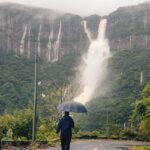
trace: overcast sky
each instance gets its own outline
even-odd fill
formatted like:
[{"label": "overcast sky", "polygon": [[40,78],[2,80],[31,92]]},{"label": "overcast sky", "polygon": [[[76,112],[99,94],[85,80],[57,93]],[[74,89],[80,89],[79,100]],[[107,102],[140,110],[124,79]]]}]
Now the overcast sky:
[{"label": "overcast sky", "polygon": [[0,0],[0,2],[15,2],[23,4],[35,6],[47,8],[59,10],[64,12],[68,12],[85,16],[93,14],[106,15],[115,10],[119,7],[122,6],[126,6],[138,4],[143,2],[150,1],[150,0]]}]

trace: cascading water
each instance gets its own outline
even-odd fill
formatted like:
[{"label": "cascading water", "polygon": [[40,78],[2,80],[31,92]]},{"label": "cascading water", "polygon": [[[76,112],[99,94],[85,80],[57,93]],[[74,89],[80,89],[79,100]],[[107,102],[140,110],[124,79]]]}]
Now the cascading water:
[{"label": "cascading water", "polygon": [[12,26],[12,22],[11,18],[8,18],[8,23],[7,21],[8,25],[7,23],[8,27],[8,28],[6,32],[7,34],[7,52],[10,52],[12,47],[11,42],[11,35],[13,27]]},{"label": "cascading water", "polygon": [[146,28],[147,24],[147,11],[145,11],[144,20],[144,28]]},{"label": "cascading water", "polygon": [[88,38],[91,43],[92,41],[92,40],[90,32],[87,27],[87,23],[85,19],[83,22],[83,24],[84,30],[87,35]]},{"label": "cascading water", "polygon": [[59,54],[60,46],[60,41],[61,35],[62,25],[60,20],[59,32],[58,33],[57,40],[54,46],[54,57],[53,62],[58,61]]},{"label": "cascading water", "polygon": [[148,35],[145,35],[145,48],[148,49],[148,41],[149,39]]},{"label": "cascading water", "polygon": [[40,58],[41,54],[41,32],[42,28],[41,24],[40,24],[38,36],[38,55]]},{"label": "cascading water", "polygon": [[51,54],[52,56],[52,42],[54,34],[53,31],[53,24],[52,27],[51,31],[49,35],[49,41],[47,46],[48,48],[48,61],[50,62],[52,58]]},{"label": "cascading water", "polygon": [[144,84],[143,83],[143,72],[141,70],[140,77],[140,85]]},{"label": "cascading water", "polygon": [[130,35],[129,40],[129,44],[131,50],[132,47],[132,36]]},{"label": "cascading water", "polygon": [[27,55],[29,59],[31,55],[31,51],[30,53],[31,50],[30,47],[31,49],[31,41],[30,43],[31,37],[31,26],[29,26],[28,37],[28,54]]},{"label": "cascading water", "polygon": [[24,30],[20,43],[20,54],[24,54],[24,49],[25,43],[25,39],[27,32],[27,25],[26,23]]},{"label": "cascading water", "polygon": [[[106,19],[102,19],[99,26],[98,35],[96,40],[94,41],[91,40],[91,43],[89,48],[85,59],[84,60],[84,64],[82,68],[80,82],[81,80],[81,85],[83,88],[83,90],[81,94],[73,100],[80,102],[84,104],[86,103],[92,98],[95,91],[98,85],[101,85],[104,80],[105,80],[107,67],[107,61],[110,56],[111,56],[110,49],[108,44],[108,40],[105,37],[105,33],[106,29],[107,21]],[[86,28],[84,28],[86,33],[88,37],[92,37],[88,35],[89,31],[87,32],[87,27],[85,26]]]}]

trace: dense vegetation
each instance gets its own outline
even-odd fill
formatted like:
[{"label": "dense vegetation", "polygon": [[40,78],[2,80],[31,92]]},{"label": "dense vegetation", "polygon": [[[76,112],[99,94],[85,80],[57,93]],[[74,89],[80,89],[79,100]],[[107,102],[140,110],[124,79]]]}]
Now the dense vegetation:
[{"label": "dense vegetation", "polygon": [[[119,51],[115,53],[109,62],[109,69],[111,73],[109,77],[111,80],[107,83],[111,83],[111,90],[106,95],[108,96],[97,97],[87,104],[88,110],[88,114],[77,116],[77,126],[76,130],[80,131],[77,136],[85,136],[85,134],[93,136],[109,136],[115,138],[123,137],[126,138],[149,139],[150,130],[149,129],[149,99],[150,85],[149,83],[150,69],[148,56],[150,55],[150,50],[140,50],[129,50]],[[32,109],[34,85],[34,60],[28,60],[23,57],[13,55],[1,54],[0,65],[1,74],[0,75],[0,96],[1,112],[0,123],[1,127],[0,132],[1,139],[11,139],[20,140],[31,139],[32,115]],[[75,91],[71,91],[74,90],[75,84],[71,82],[75,75],[75,68],[78,58],[77,54],[71,54],[65,56],[56,63],[46,64],[39,59],[37,60],[38,66],[38,73],[37,71],[38,79],[38,115],[37,138],[41,140],[49,140],[56,137],[55,130],[55,126],[59,116],[56,107],[64,97],[66,91],[71,84],[73,84],[73,88],[65,95],[65,98],[71,98]],[[140,84],[140,75],[143,71],[143,82]],[[86,131],[90,131],[91,133],[85,132]]]},{"label": "dense vegetation", "polygon": [[[34,84],[34,60],[29,60],[21,56],[11,54],[7,54],[1,53],[0,58],[0,115],[1,113],[0,120],[0,138],[4,139],[24,140],[31,139],[32,119],[33,102]],[[59,115],[56,108],[57,106],[63,98],[66,87],[70,84],[71,80],[75,74],[74,66],[77,61],[77,54],[70,54],[65,56],[55,63],[45,63],[41,61],[38,57],[37,62],[37,85],[38,117],[38,127],[37,138],[40,140],[47,140],[51,138],[56,136],[55,131],[55,125],[59,118]]]},{"label": "dense vegetation", "polygon": [[142,95],[141,99],[136,100],[134,104],[133,105],[133,110],[130,120],[131,118],[130,122],[131,121],[134,128],[142,134],[144,138],[149,139],[150,139],[150,82],[148,82],[144,88],[141,94]]},{"label": "dense vegetation", "polygon": [[134,146],[133,145],[132,150],[149,150],[150,148],[149,146]]},{"label": "dense vegetation", "polygon": [[[149,65],[150,61],[148,57],[146,57],[150,55],[150,50],[143,50],[137,49],[135,50],[127,50],[116,52],[110,60],[109,64],[111,79],[110,83],[112,88],[112,90],[107,93],[106,96],[99,97],[94,99],[88,104],[89,110],[88,114],[81,118],[81,129],[91,131],[95,130],[100,131],[105,134],[115,135],[120,136],[120,130],[123,130],[123,135],[135,136],[131,127],[134,125],[130,121],[129,116],[132,114],[133,104],[137,99],[142,99],[141,93],[146,84],[146,90],[149,82],[150,72],[150,67]],[[146,130],[145,135],[147,131],[149,136],[148,128],[150,128],[148,123],[149,119],[144,119],[139,123],[141,129],[142,127]],[[141,72],[143,72],[143,81],[144,82],[140,83]],[[147,102],[139,101],[139,104],[143,104],[147,105]],[[134,108],[135,113],[133,114],[137,114],[137,108]],[[147,129],[145,128],[147,124]],[[137,129],[135,127],[132,129]]]},{"label": "dense vegetation", "polygon": [[[127,49],[115,51],[108,64],[109,68],[108,76],[106,84],[109,88],[106,94],[102,96],[98,96],[94,98],[87,104],[88,114],[74,115],[76,120],[76,126],[75,133],[79,132],[75,136],[80,137],[78,136],[86,137],[87,135],[93,137],[100,137],[123,138],[127,139],[150,140],[150,64],[149,55],[150,57],[149,41],[147,41],[147,47],[145,47],[145,40],[141,41],[136,39],[136,42],[132,41],[133,43],[131,49]],[[60,58],[58,62],[51,63],[47,63],[39,58],[37,60],[37,91],[38,109],[37,140],[49,140],[56,137],[55,128],[56,123],[60,115],[57,111],[57,105],[62,101],[71,99],[79,92],[78,83],[72,80],[75,79],[76,67],[79,61],[80,56],[76,50],[78,46],[82,43],[84,48],[81,48],[81,53],[86,49],[87,45],[85,33],[83,33],[83,37],[79,34],[83,32],[83,28],[79,25],[82,19],[77,16],[72,20],[77,26],[71,26],[71,29],[65,25],[66,31],[70,30],[70,34],[75,35],[71,38],[64,32],[61,45],[65,46],[70,45],[68,50],[65,48],[68,54]],[[6,54],[4,48],[0,55],[0,134],[0,139],[7,140],[27,140],[31,139],[32,125],[34,82],[34,59],[28,59],[23,56],[16,55],[11,53]],[[110,40],[124,37],[142,35],[149,35],[149,20],[147,24],[143,22],[145,13],[149,14],[149,5],[145,4],[132,8],[121,8],[108,16],[108,26],[111,25],[111,30],[108,35]],[[99,20],[99,16],[87,17],[88,26],[94,34],[91,36],[96,37]],[[137,48],[134,44],[140,42],[146,49]],[[102,88],[98,87],[96,95]],[[17,26],[17,30],[21,30],[19,26]],[[26,11],[27,15],[30,11]],[[81,42],[82,38],[85,39]],[[24,17],[21,18],[26,20]]]},{"label": "dense vegetation", "polygon": [[1,114],[5,111],[13,110],[17,108],[21,108],[20,109],[27,106],[30,100],[31,101],[33,98],[33,91],[34,71],[34,64],[33,62],[22,57],[19,57],[15,55],[13,56],[8,55],[4,54],[1,53],[0,56],[0,112]]}]

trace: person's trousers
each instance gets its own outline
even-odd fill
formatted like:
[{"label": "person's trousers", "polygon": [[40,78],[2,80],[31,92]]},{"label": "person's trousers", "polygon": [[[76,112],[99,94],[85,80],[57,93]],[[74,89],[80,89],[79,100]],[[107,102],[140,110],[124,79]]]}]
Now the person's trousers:
[{"label": "person's trousers", "polygon": [[66,135],[61,135],[61,144],[62,150],[70,150],[70,144],[72,135],[70,134],[64,134]]}]

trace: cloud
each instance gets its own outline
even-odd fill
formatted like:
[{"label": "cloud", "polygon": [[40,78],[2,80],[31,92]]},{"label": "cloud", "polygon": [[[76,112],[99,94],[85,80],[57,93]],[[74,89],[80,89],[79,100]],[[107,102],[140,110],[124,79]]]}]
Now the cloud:
[{"label": "cloud", "polygon": [[[106,1],[102,0],[7,0],[7,2],[15,2],[23,4],[30,5],[34,6],[47,8],[54,9],[66,12],[68,12],[81,15],[84,16],[93,14],[106,15],[113,11],[119,7],[121,6],[125,6],[132,5],[147,1],[150,1],[150,0],[104,0]],[[0,2],[6,2],[6,0],[0,0]]]}]

